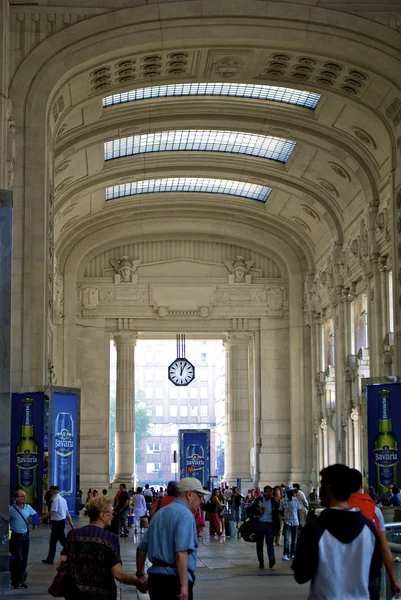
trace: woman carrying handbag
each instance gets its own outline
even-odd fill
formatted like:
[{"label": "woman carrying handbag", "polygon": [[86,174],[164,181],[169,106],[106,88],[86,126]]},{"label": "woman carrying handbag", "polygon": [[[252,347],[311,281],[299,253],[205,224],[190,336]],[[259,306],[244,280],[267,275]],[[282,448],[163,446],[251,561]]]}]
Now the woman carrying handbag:
[{"label": "woman carrying handbag", "polygon": [[58,572],[48,591],[54,597],[64,597],[68,600],[117,600],[117,591],[115,580],[128,585],[135,585],[142,593],[147,590],[147,577],[137,577],[123,570],[120,555],[119,537],[104,528],[110,525],[112,517],[112,507],[109,499],[103,496],[99,496],[90,500],[87,505],[85,511],[90,520],[89,525],[70,531],[57,566]]}]

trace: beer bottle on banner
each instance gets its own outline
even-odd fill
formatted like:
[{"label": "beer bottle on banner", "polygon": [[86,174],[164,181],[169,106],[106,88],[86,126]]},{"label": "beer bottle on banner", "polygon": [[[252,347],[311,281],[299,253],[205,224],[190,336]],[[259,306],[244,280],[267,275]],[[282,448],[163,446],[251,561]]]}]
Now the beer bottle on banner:
[{"label": "beer bottle on banner", "polygon": [[74,478],[76,475],[73,471],[74,434],[74,425],[72,415],[68,413],[58,413],[55,423],[55,432],[54,436],[55,442],[55,461],[54,476],[55,484],[60,487],[60,494],[63,496],[69,496],[73,494],[74,486]]},{"label": "beer bottle on banner", "polygon": [[379,496],[386,492],[391,484],[398,485],[399,454],[398,445],[398,441],[393,431],[390,397],[390,390],[381,390],[379,393],[379,411],[378,432],[374,442],[374,458],[376,473],[376,478],[377,492]]},{"label": "beer bottle on banner", "polygon": [[26,500],[28,504],[36,505],[38,498],[38,445],[34,436],[33,411],[33,400],[25,397],[22,401],[23,406],[22,411],[22,417],[21,436],[18,442],[16,449],[17,488],[23,490],[26,494]]},{"label": "beer bottle on banner", "polygon": [[186,455],[187,471],[188,475],[193,476],[198,479],[205,485],[204,476],[205,463],[204,454],[204,450],[201,444],[190,444],[187,448],[187,457]]}]

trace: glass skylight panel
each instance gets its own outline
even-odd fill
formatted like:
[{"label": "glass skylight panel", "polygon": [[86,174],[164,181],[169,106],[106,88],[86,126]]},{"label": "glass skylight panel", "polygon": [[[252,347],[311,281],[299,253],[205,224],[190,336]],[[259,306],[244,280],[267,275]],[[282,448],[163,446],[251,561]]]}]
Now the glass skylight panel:
[{"label": "glass skylight panel", "polygon": [[280,102],[308,108],[313,110],[317,105],[321,96],[315,93],[283,87],[235,83],[189,83],[187,84],[175,84],[147,87],[116,94],[103,98],[103,106],[106,107],[118,104],[154,98],[185,96],[228,96],[266,100]]},{"label": "glass skylight panel", "polygon": [[206,178],[167,178],[141,181],[113,186],[106,189],[106,200],[110,200],[123,197],[141,194],[164,192],[196,192],[226,194],[243,197],[265,202],[271,193],[271,188],[260,185],[237,181]]},{"label": "glass skylight panel", "polygon": [[104,147],[106,160],[150,152],[177,151],[197,151],[228,152],[249,155],[274,160],[285,163],[291,154],[295,146],[295,142],[281,138],[240,132],[212,130],[177,130],[137,135],[118,139],[105,143]]}]

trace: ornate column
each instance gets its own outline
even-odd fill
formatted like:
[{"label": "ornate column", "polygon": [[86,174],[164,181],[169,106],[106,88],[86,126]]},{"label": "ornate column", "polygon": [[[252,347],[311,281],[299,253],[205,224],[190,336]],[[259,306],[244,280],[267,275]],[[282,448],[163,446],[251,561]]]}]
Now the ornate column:
[{"label": "ornate column", "polygon": [[383,256],[379,258],[378,266],[380,274],[381,297],[382,315],[382,341],[381,345],[382,349],[382,374],[388,376],[392,375],[393,358],[392,353],[394,342],[394,333],[391,329],[389,314],[389,308],[392,298],[389,298],[388,279],[388,275],[391,268],[391,262],[387,256]]},{"label": "ornate column", "polygon": [[248,361],[248,348],[251,334],[244,332],[238,333],[228,334],[226,339],[223,343],[226,354],[226,436],[225,469],[224,480],[235,486],[237,477],[250,483],[250,447],[249,390]]},{"label": "ornate column", "polygon": [[344,367],[346,342],[345,335],[346,328],[344,323],[346,322],[342,290],[342,286],[337,286],[336,291],[335,322],[334,326],[335,330],[335,385],[336,405],[337,461],[341,463],[345,458],[345,453],[346,443],[344,426],[344,411],[346,410],[345,399],[345,378]]},{"label": "ornate column", "polygon": [[135,347],[138,335],[133,332],[120,332],[114,335],[117,352],[117,377],[116,410],[115,454],[116,458],[115,471],[113,482],[134,483],[135,451],[135,394],[134,363]]}]

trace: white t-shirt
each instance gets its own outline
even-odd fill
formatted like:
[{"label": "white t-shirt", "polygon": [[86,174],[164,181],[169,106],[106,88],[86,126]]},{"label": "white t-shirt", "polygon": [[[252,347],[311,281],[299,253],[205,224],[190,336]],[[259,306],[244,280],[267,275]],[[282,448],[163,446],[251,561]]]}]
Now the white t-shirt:
[{"label": "white t-shirt", "polygon": [[380,532],[386,531],[384,518],[382,512],[379,507],[376,507],[375,510],[376,518],[378,522],[379,526]]},{"label": "white t-shirt", "polygon": [[58,492],[52,500],[51,511],[51,520],[56,521],[60,521],[66,519],[68,509],[66,501]]}]

